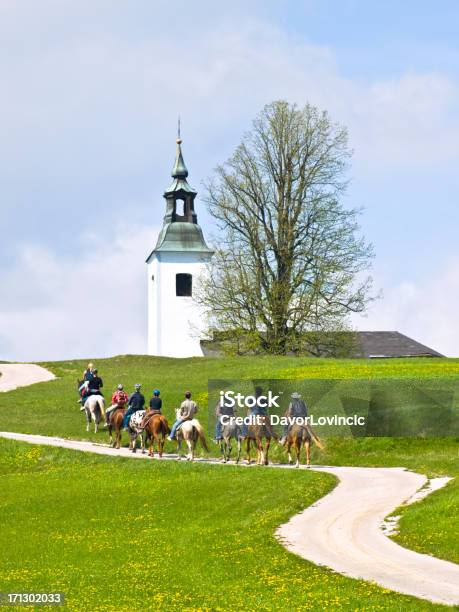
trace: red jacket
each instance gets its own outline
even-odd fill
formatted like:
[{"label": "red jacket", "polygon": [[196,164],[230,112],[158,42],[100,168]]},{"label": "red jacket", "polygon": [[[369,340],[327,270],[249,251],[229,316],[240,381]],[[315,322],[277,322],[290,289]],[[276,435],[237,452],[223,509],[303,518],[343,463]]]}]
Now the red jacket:
[{"label": "red jacket", "polygon": [[115,392],[112,397],[112,404],[117,404],[121,406],[123,406],[127,403],[129,398],[126,392],[122,390]]}]

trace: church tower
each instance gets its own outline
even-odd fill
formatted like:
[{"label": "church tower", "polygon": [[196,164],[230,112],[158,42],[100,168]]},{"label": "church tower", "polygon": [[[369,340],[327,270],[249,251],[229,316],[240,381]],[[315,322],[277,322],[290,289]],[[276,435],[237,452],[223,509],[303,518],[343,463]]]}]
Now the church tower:
[{"label": "church tower", "polygon": [[172,173],[173,181],[164,194],[166,209],[162,229],[159,234],[156,246],[147,259],[148,281],[148,353],[152,355],[176,357],[203,356],[200,341],[204,326],[202,309],[192,296],[200,277],[206,273],[206,266],[214,253],[206,244],[202,230],[198,224],[195,209],[195,200],[197,193],[187,182],[188,171],[185,165],[181,149],[180,133],[177,142],[177,153]]}]

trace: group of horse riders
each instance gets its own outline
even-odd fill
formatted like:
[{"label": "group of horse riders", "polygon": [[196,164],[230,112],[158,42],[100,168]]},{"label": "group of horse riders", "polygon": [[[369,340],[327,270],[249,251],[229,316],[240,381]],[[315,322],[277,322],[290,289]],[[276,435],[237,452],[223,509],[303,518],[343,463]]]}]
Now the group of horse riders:
[{"label": "group of horse riders", "polygon": [[[301,394],[294,391],[291,395],[291,400],[287,409],[283,416],[290,418],[289,423],[294,422],[294,419],[299,418],[305,419],[308,415],[308,410],[306,404],[302,398]],[[220,443],[222,439],[222,417],[236,417],[235,409],[231,406],[221,406],[219,401],[215,411],[216,421],[215,442]],[[267,408],[258,405],[248,409],[247,416],[268,416]],[[288,424],[283,426],[283,433],[278,442],[282,445],[285,443],[290,425]],[[241,437],[246,437],[248,434],[248,425],[244,423],[240,428]],[[256,398],[262,393],[262,389],[256,386],[255,393]],[[272,430],[272,437],[277,439],[277,436]],[[266,425],[269,427],[269,420]]]},{"label": "group of horse riders", "polygon": [[[121,409],[125,411],[123,419],[123,429],[128,430],[131,416],[139,411],[145,410],[145,398],[141,391],[141,384],[135,384],[133,393],[129,396],[124,389],[122,384],[118,384],[116,390],[113,394],[111,400],[111,404],[107,409],[105,414],[106,426],[109,426],[111,416],[115,410]],[[83,380],[79,386],[80,398],[78,402],[82,404],[81,410],[85,410],[84,405],[87,399],[92,395],[103,395],[101,390],[103,386],[103,382],[93,364],[89,363],[83,374]],[[191,399],[191,391],[185,391],[185,400],[181,403],[179,415],[173,425],[168,440],[175,440],[177,430],[185,421],[193,419],[198,410],[198,407],[195,401]],[[149,409],[146,413],[140,426],[141,428],[145,427],[151,417],[157,414],[161,415],[162,403],[159,389],[154,389],[152,396],[149,402]]]},{"label": "group of horse riders", "polygon": [[[106,423],[108,427],[111,414],[117,409],[126,409],[123,420],[123,429],[127,430],[131,416],[138,411],[145,409],[145,398],[141,391],[141,385],[136,383],[133,393],[129,396],[124,389],[122,384],[118,384],[116,391],[112,395],[110,407],[106,411]],[[83,375],[83,382],[80,388],[81,399],[78,401],[82,403],[91,395],[102,393],[103,382],[93,364],[89,363]],[[174,423],[168,439],[171,440],[175,439],[177,429],[183,421],[192,419],[198,410],[198,406],[191,398],[191,394],[188,390],[185,394],[185,398],[180,407],[180,416]],[[291,394],[291,400],[287,410],[284,415],[290,419],[299,417],[304,418],[308,415],[307,406],[299,393],[295,392]],[[231,417],[236,415],[233,407],[223,406],[218,403],[215,413],[216,419],[215,441],[218,445],[222,439],[222,416]],[[159,389],[154,389],[149,404],[149,409],[141,425],[142,428],[153,414],[161,414],[162,402]],[[267,408],[256,406],[249,410],[247,416],[256,415],[267,416]],[[289,425],[284,425],[283,434],[278,443],[284,444],[288,433]],[[241,437],[246,437],[248,433],[248,426],[244,423],[241,427]],[[256,396],[263,392],[258,386],[255,390]],[[273,438],[277,436],[273,432]]]}]

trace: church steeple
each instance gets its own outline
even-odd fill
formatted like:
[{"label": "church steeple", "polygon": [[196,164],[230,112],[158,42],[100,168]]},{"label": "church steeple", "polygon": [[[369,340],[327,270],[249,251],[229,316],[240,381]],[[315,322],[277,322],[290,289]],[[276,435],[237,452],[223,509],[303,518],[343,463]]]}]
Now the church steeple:
[{"label": "church steeple", "polygon": [[[187,182],[188,171],[184,161],[181,146],[183,140],[179,137],[176,141],[177,145],[177,150],[175,162],[171,174],[174,180],[164,193],[165,198],[167,203],[166,208],[166,214],[163,223],[185,222],[197,224],[197,216],[194,210],[194,200],[197,193]],[[181,204],[183,205],[183,210],[178,209]]]},{"label": "church steeple", "polygon": [[184,162],[181,145],[182,141],[180,134],[180,124],[179,122],[178,137],[176,141],[177,149],[174,165],[171,173],[173,180],[170,186],[165,190],[164,195],[166,202],[166,211],[163,222],[163,227],[159,236],[155,251],[196,251],[208,253],[214,252],[207,245],[204,239],[202,231],[198,224],[197,215],[195,211],[194,203],[197,193],[187,182],[188,170]]},{"label": "church steeple", "polygon": [[186,179],[188,175],[188,171],[184,162],[181,147],[182,142],[180,130],[180,117],[178,118],[178,122],[177,141],[176,139],[177,147],[177,152],[174,166],[171,174],[173,178],[180,179]]},{"label": "church steeple", "polygon": [[177,153],[174,166],[171,174],[173,178],[180,179],[185,179],[188,175],[188,171],[184,162],[181,147],[182,140],[179,137],[176,141],[177,145]]}]

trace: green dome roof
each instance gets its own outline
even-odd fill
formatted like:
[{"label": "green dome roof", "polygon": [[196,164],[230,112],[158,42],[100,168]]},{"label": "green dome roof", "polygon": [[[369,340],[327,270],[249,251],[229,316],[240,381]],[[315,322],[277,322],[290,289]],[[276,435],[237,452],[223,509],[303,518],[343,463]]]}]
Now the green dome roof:
[{"label": "green dome roof", "polygon": [[203,252],[212,253],[213,251],[206,244],[201,227],[197,224],[186,222],[173,222],[165,225],[160,232],[156,246],[153,252],[176,251]]}]

